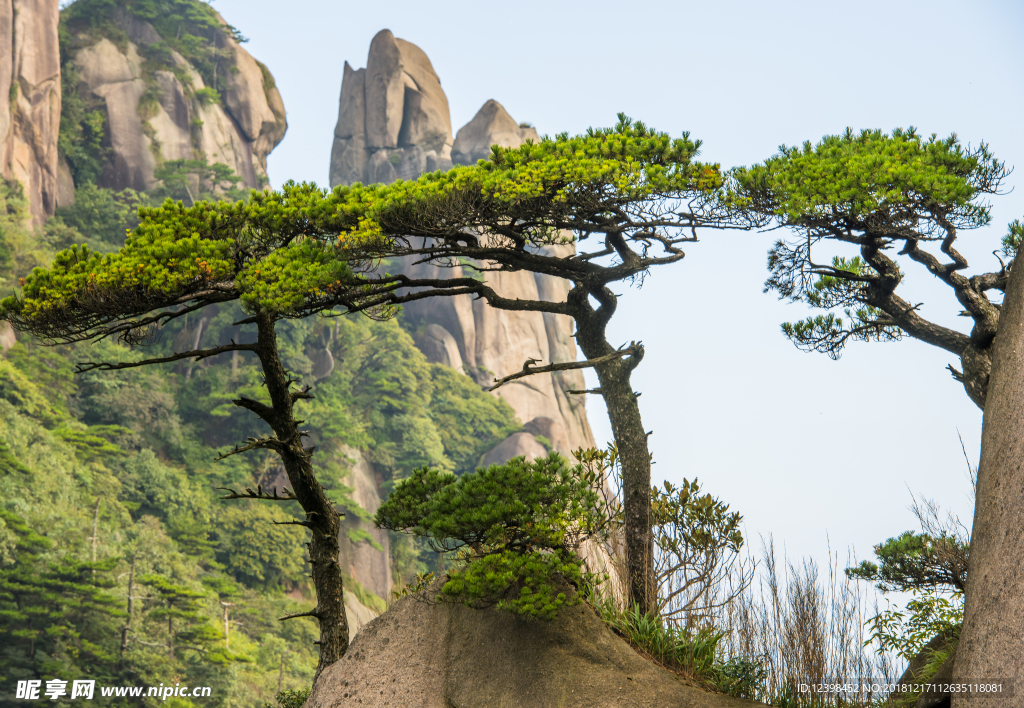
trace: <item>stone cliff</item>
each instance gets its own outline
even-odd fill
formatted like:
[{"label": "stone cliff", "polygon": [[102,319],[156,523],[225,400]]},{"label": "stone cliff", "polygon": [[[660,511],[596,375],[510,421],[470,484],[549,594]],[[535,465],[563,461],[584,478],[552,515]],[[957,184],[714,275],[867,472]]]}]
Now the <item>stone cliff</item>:
[{"label": "stone cliff", "polygon": [[[423,172],[449,168],[454,164],[472,164],[487,157],[493,144],[516,148],[528,139],[540,139],[534,127],[517,123],[497,101],[489,100],[453,140],[447,99],[427,56],[420,48],[383,30],[372,39],[366,69],[353,70],[346,61],[331,161],[331,186],[354,183],[391,182],[399,178],[413,179]],[[429,360],[462,370],[486,387],[495,377],[518,371],[529,357],[547,362],[575,360],[576,352],[571,322],[567,317],[531,312],[498,311],[468,297],[442,298],[410,304],[405,310],[403,323]],[[508,438],[484,458],[486,463],[501,462],[521,453],[533,457],[545,454],[545,444],[564,453],[594,444],[581,397],[566,394],[567,390],[584,388],[582,373],[575,371],[539,375],[506,385],[496,393],[511,405],[526,429]],[[527,273],[487,273],[488,281],[505,297],[562,300],[570,284],[560,279]],[[429,277],[438,270],[432,265],[408,265],[403,268],[410,276]],[[462,268],[444,269],[449,276],[458,277]]]},{"label": "stone cliff", "polygon": [[61,71],[58,38],[59,13],[57,0],[0,0],[0,127],[0,174],[5,178],[18,180],[22,185],[29,202],[33,225],[41,225],[48,215],[52,215],[57,205],[58,157],[57,143],[61,111]]},{"label": "stone cliff", "polygon": [[[68,45],[64,47],[66,72],[65,91],[75,91],[91,115],[99,115],[105,124],[102,162],[96,180],[99,186],[115,189],[151,190],[156,184],[154,169],[165,160],[205,159],[209,164],[225,163],[241,178],[241,186],[258,189],[267,183],[266,156],[283,139],[287,126],[283,102],[270,71],[241,47],[236,32],[213,11],[185,29],[201,41],[192,56],[184,56],[185,45],[155,18],[148,20],[133,13],[130,6],[105,9],[102,4],[81,0],[71,7],[76,13],[67,18]],[[73,160],[69,172],[77,170]]]}]

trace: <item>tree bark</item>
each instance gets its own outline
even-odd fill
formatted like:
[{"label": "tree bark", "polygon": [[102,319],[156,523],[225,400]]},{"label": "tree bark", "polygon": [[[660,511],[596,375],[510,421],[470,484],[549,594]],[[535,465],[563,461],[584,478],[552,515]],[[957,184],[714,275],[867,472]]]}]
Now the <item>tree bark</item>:
[{"label": "tree bark", "polygon": [[309,395],[298,396],[291,391],[291,381],[279,357],[273,316],[263,313],[256,315],[258,330],[256,353],[260,360],[272,406],[264,409],[252,408],[271,426],[280,444],[273,448],[281,458],[294,493],[306,514],[311,540],[307,544],[318,605],[312,614],[320,623],[320,654],[316,676],[344,655],[349,645],[349,633],[343,595],[343,583],[339,561],[339,516],[316,477],[311,462],[313,447],[303,448],[301,434],[293,412],[294,402]]},{"label": "tree bark", "polygon": [[952,694],[953,707],[990,708],[1024,704],[1024,655],[1024,475],[1024,263],[1023,259],[1011,272],[999,320],[999,327],[992,350],[992,366],[984,407],[981,456],[977,481],[976,505],[970,549],[964,623],[955,664],[955,682],[1003,682],[1005,691],[1009,680],[1017,693],[1012,699],[1005,694]]},{"label": "tree bark", "polygon": [[[643,613],[658,614],[651,525],[651,462],[646,432],[643,426],[637,399],[630,382],[630,375],[642,357],[642,350],[624,359],[615,359],[595,366],[618,451],[622,473],[627,581],[627,607],[637,604]],[[606,319],[580,313],[575,318],[577,326],[577,342],[587,359],[596,359],[616,351],[606,339],[604,326]]]}]

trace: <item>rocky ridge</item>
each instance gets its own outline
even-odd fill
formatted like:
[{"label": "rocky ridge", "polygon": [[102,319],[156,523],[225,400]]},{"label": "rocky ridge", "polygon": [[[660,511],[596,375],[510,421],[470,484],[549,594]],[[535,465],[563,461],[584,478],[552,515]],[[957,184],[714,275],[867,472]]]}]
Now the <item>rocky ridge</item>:
[{"label": "rocky ridge", "polygon": [[57,0],[0,0],[0,127],[0,176],[21,182],[28,199],[33,226],[41,225],[57,206],[58,158],[57,142],[61,113],[61,72],[58,36],[59,12]]},{"label": "rocky ridge", "polygon": [[533,620],[492,608],[474,610],[459,603],[439,603],[431,599],[437,592],[429,591],[399,599],[381,616],[368,623],[355,638],[346,655],[321,674],[305,704],[306,708],[401,706],[408,708],[468,708],[478,706],[498,708],[590,708],[597,706],[631,708],[673,706],[684,708],[754,708],[759,703],[703,690],[643,658],[621,639],[586,605],[563,608],[554,622]]},{"label": "rocky ridge", "polygon": [[111,25],[100,25],[100,31],[70,25],[73,36],[69,63],[79,79],[75,88],[88,102],[101,102],[105,120],[109,156],[97,181],[100,186],[117,190],[127,188],[143,191],[155,187],[154,169],[163,161],[203,158],[210,164],[225,163],[242,179],[241,186],[257,189],[267,184],[266,157],[284,137],[287,126],[284,104],[268,69],[242,48],[222,18],[216,16],[222,27],[205,31],[218,56],[214,71],[220,70],[219,91],[208,85],[198,67],[168,45],[153,24],[122,8],[110,14]]},{"label": "rocky ridge", "polygon": [[[413,179],[425,172],[472,164],[489,156],[493,144],[516,148],[527,140],[540,140],[534,127],[517,123],[497,100],[489,100],[453,138],[447,97],[427,55],[417,46],[382,29],[371,41],[366,67],[357,70],[345,63],[330,166],[331,186]],[[429,361],[463,371],[483,387],[493,385],[493,379],[521,369],[525,360],[568,361],[577,359],[570,318],[546,313],[500,311],[467,296],[426,300],[406,305],[401,321]],[[566,392],[586,388],[579,370],[538,375],[505,385],[494,394],[509,403],[524,426],[485,454],[479,464],[497,464],[522,454],[531,460],[553,449],[568,455],[575,449],[594,445],[582,398]],[[390,591],[390,578],[385,577],[386,539],[378,539],[385,552],[364,543],[348,544],[342,539],[342,566],[362,584],[384,598]],[[507,298],[563,300],[570,286],[566,280],[523,272],[488,272],[489,284]],[[397,267],[412,277],[460,277],[464,268],[442,269],[432,265],[408,263]],[[352,466],[347,486],[364,489],[372,471],[358,451],[347,451]],[[615,574],[602,550],[588,547],[583,551],[595,568]],[[379,508],[381,494],[361,493],[360,503],[371,515]],[[352,520],[363,532],[376,532],[369,523]]]}]

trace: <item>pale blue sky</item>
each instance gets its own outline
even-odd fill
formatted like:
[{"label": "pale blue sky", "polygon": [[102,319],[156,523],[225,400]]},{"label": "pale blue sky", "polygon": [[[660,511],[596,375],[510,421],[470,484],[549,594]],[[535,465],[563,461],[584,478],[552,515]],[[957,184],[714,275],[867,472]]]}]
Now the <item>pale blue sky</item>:
[{"label": "pale blue sky", "polygon": [[[544,134],[610,125],[619,110],[675,135],[686,129],[704,141],[703,157],[730,166],[764,160],[782,143],[794,144],[844,130],[915,125],[925,134],[955,132],[966,142],[987,141],[997,156],[1018,167],[1007,187],[1019,186],[1024,172],[1024,3],[1009,0],[806,2],[799,1],[645,2],[326,2],[315,0],[217,0],[214,6],[251,41],[246,48],[272,70],[285,102],[291,128],[268,162],[274,186],[290,179],[326,182],[343,62],[364,67],[371,37],[383,27],[426,50],[450,100],[453,128],[457,131],[490,97],[502,102],[517,121],[530,121]],[[643,339],[648,355],[633,377],[656,459],[655,479],[695,477],[745,516],[748,535],[772,534],[793,560],[807,554],[824,560],[827,534],[841,555],[852,545],[866,558],[873,544],[914,526],[908,488],[958,512],[968,524],[973,510],[957,429],[976,462],[982,415],[943,368],[956,358],[921,343],[853,344],[839,362],[797,351],[779,332],[779,322],[800,318],[803,311],[762,293],[766,253],[774,234],[706,234],[683,262],[654,273],[641,291],[629,291],[611,327],[615,340]],[[991,256],[1009,220],[1024,216],[1024,188],[994,199],[993,227],[964,234],[960,245],[977,271],[997,265]],[[924,303],[924,315],[963,327],[955,300],[914,264],[907,264],[908,299]],[[597,399],[588,411],[598,439],[610,437],[607,420]]]}]

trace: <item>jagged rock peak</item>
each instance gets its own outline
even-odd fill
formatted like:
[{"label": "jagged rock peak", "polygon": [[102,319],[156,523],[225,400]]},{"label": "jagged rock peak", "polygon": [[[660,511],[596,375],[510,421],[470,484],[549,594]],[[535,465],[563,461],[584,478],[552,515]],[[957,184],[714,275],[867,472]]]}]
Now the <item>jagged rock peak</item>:
[{"label": "jagged rock peak", "polygon": [[539,137],[535,128],[526,124],[519,124],[513,119],[502,105],[494,99],[490,99],[484,104],[471,121],[458,131],[452,149],[452,160],[454,164],[471,165],[482,159],[487,159],[491,153],[491,145],[497,145],[510,148],[518,147],[528,140],[539,141]]},{"label": "jagged rock peak", "polygon": [[6,179],[15,179],[21,183],[28,201],[33,223],[39,226],[57,207],[58,158],[57,143],[61,110],[61,72],[58,36],[59,13],[57,0],[5,0],[0,3],[0,173]]},{"label": "jagged rock peak", "polygon": [[[266,157],[283,138],[287,128],[285,108],[270,71],[240,46],[237,32],[207,5],[197,2],[195,16],[171,27],[158,15],[141,17],[133,12],[133,3],[110,7],[108,3],[79,0],[64,11],[67,30],[65,91],[75,91],[89,111],[101,110],[106,122],[105,154],[96,181],[101,187],[146,190],[155,186],[154,170],[162,161],[204,158],[209,164],[225,163],[242,179],[241,186],[257,189],[267,184]],[[78,180],[88,171],[68,155],[69,171]],[[183,31],[201,40],[187,45],[179,41]],[[88,162],[88,156],[79,156],[79,162]]]},{"label": "jagged rock peak", "polygon": [[349,63],[345,63],[331,163],[330,180],[332,186],[356,182],[373,183],[389,183],[399,178],[411,179],[424,172],[451,167],[452,132],[448,101],[429,59],[418,46],[398,38],[385,28],[372,39],[365,69],[353,70]]}]

